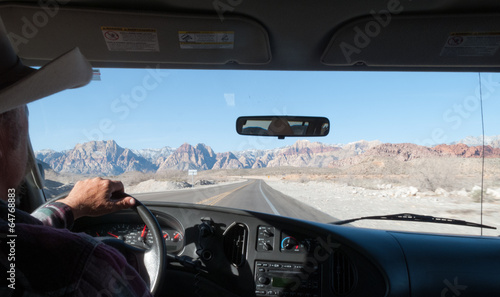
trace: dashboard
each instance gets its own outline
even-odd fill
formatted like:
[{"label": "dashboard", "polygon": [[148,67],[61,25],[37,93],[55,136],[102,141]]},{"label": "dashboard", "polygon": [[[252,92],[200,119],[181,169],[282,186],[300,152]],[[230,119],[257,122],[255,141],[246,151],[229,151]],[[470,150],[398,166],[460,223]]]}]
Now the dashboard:
[{"label": "dashboard", "polygon": [[[454,296],[457,291],[464,296],[497,296],[500,291],[500,239],[492,237],[471,237],[398,232],[329,225],[248,211],[200,205],[160,202],[146,204],[159,221],[170,258],[162,288],[162,295],[171,296],[282,296],[309,297],[332,296]],[[82,218],[76,222],[73,231],[85,232],[92,236],[109,236],[120,239],[137,247],[148,248],[149,242],[147,231],[135,212],[128,210],[96,218]]]}]

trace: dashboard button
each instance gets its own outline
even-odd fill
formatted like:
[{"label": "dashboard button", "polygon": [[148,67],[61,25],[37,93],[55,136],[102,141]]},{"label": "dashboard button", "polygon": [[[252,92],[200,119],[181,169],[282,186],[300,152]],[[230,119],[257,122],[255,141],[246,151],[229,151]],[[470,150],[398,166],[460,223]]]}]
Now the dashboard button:
[{"label": "dashboard button", "polygon": [[264,276],[260,276],[258,279],[259,283],[264,284],[266,285],[270,283],[270,279],[269,278]]}]

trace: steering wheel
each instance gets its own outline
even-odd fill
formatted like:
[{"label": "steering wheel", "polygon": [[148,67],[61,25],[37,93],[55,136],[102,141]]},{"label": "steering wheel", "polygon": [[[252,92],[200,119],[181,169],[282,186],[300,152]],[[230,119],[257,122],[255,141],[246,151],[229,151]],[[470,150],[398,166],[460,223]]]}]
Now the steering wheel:
[{"label": "steering wheel", "polygon": [[[164,273],[165,265],[165,260],[167,251],[160,226],[157,220],[147,207],[135,198],[135,204],[132,208],[146,225],[152,237],[153,245],[146,250],[134,247],[121,240],[115,238],[99,237],[93,239],[102,242],[115,248],[123,254],[129,263],[137,269],[139,274],[149,286],[150,292],[154,297],[158,293]],[[61,196],[50,200],[38,207],[37,210],[44,207],[49,203],[65,197]]]}]

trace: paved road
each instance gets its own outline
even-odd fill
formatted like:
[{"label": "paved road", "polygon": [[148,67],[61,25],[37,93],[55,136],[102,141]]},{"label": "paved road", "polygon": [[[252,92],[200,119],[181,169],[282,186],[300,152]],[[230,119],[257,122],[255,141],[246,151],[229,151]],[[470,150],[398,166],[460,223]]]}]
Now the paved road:
[{"label": "paved road", "polygon": [[227,185],[208,187],[203,187],[176,191],[136,194],[135,197],[141,200],[148,201],[162,201],[192,203],[212,205],[249,210],[267,213],[326,223],[338,220],[320,211],[275,190],[269,186],[262,180],[250,180],[244,182]]}]

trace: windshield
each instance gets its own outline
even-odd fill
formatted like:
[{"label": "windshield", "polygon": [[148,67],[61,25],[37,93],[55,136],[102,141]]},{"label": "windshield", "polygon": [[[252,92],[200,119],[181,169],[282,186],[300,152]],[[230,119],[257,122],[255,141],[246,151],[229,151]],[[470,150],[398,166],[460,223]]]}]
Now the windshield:
[{"label": "windshield", "polygon": [[[89,86],[63,92],[30,104],[30,135],[37,159],[42,162],[45,173],[45,194],[49,198],[68,192],[77,180],[98,176],[121,180],[127,192],[140,200],[194,203],[251,210],[327,223],[365,216],[410,213],[460,219],[500,227],[500,116],[500,74],[473,73],[345,72],[122,69],[99,69]],[[237,117],[255,115],[325,116],[331,121],[329,136],[312,138],[290,137],[280,140],[275,137],[239,136],[234,129]],[[443,233],[480,234],[479,228],[397,221],[358,221],[350,225],[359,227]],[[483,172],[482,121],[484,119],[484,168]],[[498,235],[498,230],[483,230],[486,235]]]}]

